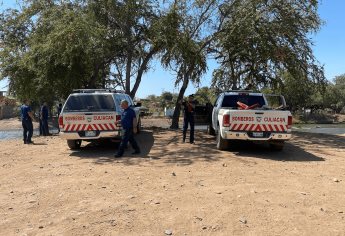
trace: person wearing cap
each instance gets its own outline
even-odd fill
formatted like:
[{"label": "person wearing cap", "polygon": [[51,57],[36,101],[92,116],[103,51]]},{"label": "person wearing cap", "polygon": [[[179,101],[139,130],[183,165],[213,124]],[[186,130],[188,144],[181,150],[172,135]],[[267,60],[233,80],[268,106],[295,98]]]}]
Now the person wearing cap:
[{"label": "person wearing cap", "polygon": [[193,94],[188,96],[188,100],[182,102],[184,114],[183,133],[183,142],[185,142],[186,138],[187,128],[188,130],[188,123],[190,126],[190,138],[189,140],[191,144],[194,144],[194,117],[195,107],[196,103],[194,99],[194,95]]},{"label": "person wearing cap", "polygon": [[123,110],[123,112],[121,116],[121,121],[119,121],[121,124],[123,131],[123,133],[120,145],[117,152],[114,156],[114,157],[118,158],[123,156],[125,148],[126,146],[129,141],[131,145],[134,150],[135,151],[131,154],[140,154],[140,149],[135,139],[134,138],[134,134],[136,131],[136,122],[133,121],[136,119],[136,115],[134,110],[130,107],[129,108],[128,101],[126,100],[122,100],[120,104],[120,105]]},{"label": "person wearing cap", "polygon": [[33,124],[32,122],[34,119],[33,113],[30,106],[30,102],[29,100],[25,100],[23,105],[21,107],[21,116],[23,131],[23,138],[24,144],[33,144],[32,140],[31,139],[33,135]]}]

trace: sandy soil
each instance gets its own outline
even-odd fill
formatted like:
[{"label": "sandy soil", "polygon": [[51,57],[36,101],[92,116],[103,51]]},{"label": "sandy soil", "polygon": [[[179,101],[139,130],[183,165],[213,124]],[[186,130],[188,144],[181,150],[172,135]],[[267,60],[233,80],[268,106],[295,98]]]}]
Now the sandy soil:
[{"label": "sandy soil", "polygon": [[80,151],[69,151],[65,141],[57,136],[41,137],[34,137],[35,145],[24,145],[19,139],[0,142],[0,235],[165,235],[169,234],[176,235],[345,235],[345,138],[337,136],[295,133],[282,152],[273,152],[266,145],[242,144],[229,151],[216,151],[214,138],[198,130],[195,145],[181,143],[181,132],[149,127],[159,122],[145,119],[145,130],[136,137],[143,151],[140,156],[132,156],[130,147],[125,156],[119,160],[112,157],[116,150],[116,145],[100,146],[83,143]]}]

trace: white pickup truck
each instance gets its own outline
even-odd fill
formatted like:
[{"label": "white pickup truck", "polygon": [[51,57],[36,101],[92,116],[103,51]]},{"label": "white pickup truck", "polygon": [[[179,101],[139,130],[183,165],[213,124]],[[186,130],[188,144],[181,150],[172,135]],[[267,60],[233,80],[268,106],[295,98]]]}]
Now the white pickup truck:
[{"label": "white pickup truck", "polygon": [[136,113],[137,128],[137,132],[140,132],[141,124],[139,107],[136,107],[130,96],[120,91],[108,89],[82,89],[78,90],[75,90],[67,99],[59,116],[59,120],[60,136],[67,140],[67,143],[70,149],[79,149],[82,141],[94,141],[102,139],[110,139],[114,141],[119,141],[121,138],[121,124],[117,123],[121,118],[122,110],[120,106],[121,100],[126,100]]},{"label": "white pickup truck", "polygon": [[[243,140],[263,142],[268,142],[273,150],[282,150],[285,141],[290,139],[291,137],[292,116],[290,111],[285,110],[286,104],[283,96],[275,95],[265,95],[261,93],[254,93],[250,91],[229,91],[219,95],[215,103],[212,113],[212,121],[208,129],[209,134],[217,134],[217,149],[222,150],[227,149],[232,139],[233,140]],[[273,103],[269,104],[268,100],[277,101],[275,104],[275,108],[272,108]]]}]

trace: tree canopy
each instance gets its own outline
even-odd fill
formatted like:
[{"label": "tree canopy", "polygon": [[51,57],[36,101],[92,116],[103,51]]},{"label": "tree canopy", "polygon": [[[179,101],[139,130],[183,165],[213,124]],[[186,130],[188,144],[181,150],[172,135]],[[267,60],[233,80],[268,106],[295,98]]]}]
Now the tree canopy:
[{"label": "tree canopy", "polygon": [[282,72],[286,71],[292,76],[296,78],[305,78],[316,81],[324,81],[323,67],[319,66],[314,56],[311,48],[312,42],[309,38],[311,33],[316,32],[322,23],[317,13],[318,1],[302,0],[303,1],[292,0],[230,0],[225,2],[220,6],[223,23],[214,46],[214,53],[221,66],[214,72],[212,86],[221,90],[245,88],[249,85],[255,88],[269,87],[273,87],[282,82],[280,76]]},{"label": "tree canopy", "polygon": [[313,56],[311,35],[319,30],[322,24],[317,12],[318,0],[221,0],[175,1],[141,0],[111,1],[71,0],[67,1],[53,0],[20,0],[21,8],[4,10],[0,15],[0,79],[8,78],[10,85],[10,93],[21,99],[30,98],[39,101],[65,98],[75,88],[120,88],[134,97],[140,85],[142,75],[150,70],[150,61],[159,60],[164,68],[175,73],[175,85],[181,87],[176,100],[172,127],[177,129],[180,112],[180,101],[189,85],[199,86],[201,78],[208,69],[208,58],[214,57],[220,65],[214,72],[210,90],[200,89],[200,95],[220,92],[224,90],[251,87],[258,90],[265,88],[285,93],[293,106],[302,101],[307,105],[313,94],[321,94],[324,101],[332,101],[333,106],[338,107],[343,105],[332,100],[332,94],[343,94],[337,90],[339,77],[334,83],[326,83],[323,68]]}]

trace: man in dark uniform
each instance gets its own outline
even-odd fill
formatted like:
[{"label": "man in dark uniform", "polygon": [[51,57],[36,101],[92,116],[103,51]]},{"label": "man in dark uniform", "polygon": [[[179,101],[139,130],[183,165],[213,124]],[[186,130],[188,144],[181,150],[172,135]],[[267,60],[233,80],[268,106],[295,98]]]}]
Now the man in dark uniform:
[{"label": "man in dark uniform", "polygon": [[48,120],[48,115],[49,117],[48,111],[48,107],[46,102],[44,102],[41,108],[40,114],[40,118],[42,123],[41,126],[42,124],[42,132],[43,136],[45,136],[49,135]]},{"label": "man in dark uniform", "polygon": [[126,100],[122,100],[121,103],[121,108],[124,110],[121,116],[121,123],[123,131],[121,142],[118,150],[116,155],[113,156],[117,158],[123,156],[125,147],[126,147],[128,142],[131,144],[134,151],[132,154],[138,154],[140,153],[140,149],[137,143],[134,138],[134,132],[136,132],[136,128],[134,120],[136,119],[136,115],[134,110],[128,106],[128,102]]},{"label": "man in dark uniform", "polygon": [[21,116],[23,131],[23,138],[24,144],[31,144],[33,143],[31,139],[33,134],[33,125],[32,120],[34,120],[34,117],[31,109],[29,100],[25,100],[23,105],[21,107]]},{"label": "man in dark uniform", "polygon": [[194,144],[194,114],[196,101],[195,103],[194,99],[194,95],[189,95],[188,100],[183,102],[182,102],[184,113],[183,135],[183,141],[184,143],[186,139],[186,135],[188,127],[188,122],[190,125],[190,143],[193,144]]}]

